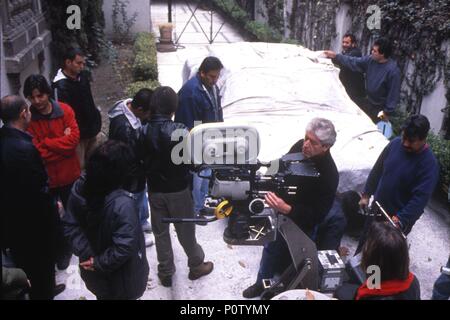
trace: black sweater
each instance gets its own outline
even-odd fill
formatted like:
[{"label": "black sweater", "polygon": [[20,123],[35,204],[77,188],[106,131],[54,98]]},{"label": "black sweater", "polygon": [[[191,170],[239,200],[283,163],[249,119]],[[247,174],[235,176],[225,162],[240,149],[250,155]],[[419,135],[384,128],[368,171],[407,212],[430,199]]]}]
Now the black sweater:
[{"label": "black sweater", "polygon": [[[328,213],[332,206],[338,186],[339,178],[337,169],[329,150],[325,155],[309,159],[315,164],[316,168],[320,174],[319,178],[309,177],[301,177],[298,181],[299,187],[295,198],[285,199],[292,207],[292,211],[289,215],[294,222],[307,234],[311,235],[314,227],[320,223]],[[304,140],[300,140],[292,147],[289,153],[300,153],[302,150]]]},{"label": "black sweater", "polygon": [[64,75],[64,74],[60,69],[52,85],[54,92],[55,100],[61,101],[70,105],[74,111],[80,132],[80,139],[85,139],[94,137],[101,131],[101,115],[95,104],[93,99],[88,75],[85,71],[81,72],[77,80],[71,79]]}]

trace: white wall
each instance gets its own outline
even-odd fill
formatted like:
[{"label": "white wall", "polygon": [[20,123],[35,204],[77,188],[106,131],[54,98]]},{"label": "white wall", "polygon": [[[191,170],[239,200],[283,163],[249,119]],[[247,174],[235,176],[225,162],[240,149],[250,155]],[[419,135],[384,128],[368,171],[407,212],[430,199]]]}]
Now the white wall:
[{"label": "white wall", "polygon": [[444,115],[444,113],[440,111],[445,108],[446,104],[445,92],[446,94],[443,78],[437,85],[435,90],[429,95],[423,98],[422,103],[421,110],[421,114],[425,115],[429,119],[432,131],[436,134],[438,134],[442,127]]},{"label": "white wall", "polygon": [[[132,34],[139,32],[145,31],[147,32],[151,31],[151,27],[150,6],[151,0],[130,0],[127,10],[128,18],[131,18],[134,13],[138,13],[136,21],[132,29],[131,30]],[[103,6],[103,10],[105,18],[105,33],[107,36],[111,36],[113,32],[112,11],[114,0],[104,0]]]},{"label": "white wall", "polygon": [[[446,90],[443,79],[440,80],[436,86],[435,90],[429,95],[423,98],[421,109],[422,114],[428,117],[432,129],[434,133],[438,134],[441,129],[443,124],[444,114],[441,110],[446,107],[447,101],[445,96]],[[450,55],[450,40],[443,43],[441,48],[446,50],[447,60]]]},{"label": "white wall", "polygon": [[349,15],[348,15],[350,8],[351,7],[347,4],[342,4],[341,6],[340,4],[338,11],[336,15],[336,34],[337,34],[336,38],[331,41],[331,50],[338,52],[342,52],[342,39],[343,35],[349,31],[351,27],[351,20]]}]

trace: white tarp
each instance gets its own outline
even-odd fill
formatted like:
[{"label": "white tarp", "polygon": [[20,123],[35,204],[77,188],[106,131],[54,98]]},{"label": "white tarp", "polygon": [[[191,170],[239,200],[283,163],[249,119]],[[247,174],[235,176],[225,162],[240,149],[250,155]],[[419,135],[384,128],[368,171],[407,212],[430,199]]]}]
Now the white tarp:
[{"label": "white tarp", "polygon": [[[315,117],[327,118],[333,122],[337,131],[337,143],[330,149],[340,174],[339,191],[354,190],[361,191],[368,174],[382,150],[388,142],[371,121],[348,96],[338,77],[339,69],[334,67],[329,59],[319,58],[321,52],[313,52],[300,46],[287,44],[255,43],[242,42],[233,44],[209,46],[210,55],[217,56],[225,66],[218,83],[221,91],[224,116],[225,121],[247,122],[258,129],[261,139],[260,161],[268,161],[278,158],[287,152],[294,143],[304,136],[305,128],[308,122]],[[184,70],[184,80],[195,74],[204,56],[187,59]]]}]

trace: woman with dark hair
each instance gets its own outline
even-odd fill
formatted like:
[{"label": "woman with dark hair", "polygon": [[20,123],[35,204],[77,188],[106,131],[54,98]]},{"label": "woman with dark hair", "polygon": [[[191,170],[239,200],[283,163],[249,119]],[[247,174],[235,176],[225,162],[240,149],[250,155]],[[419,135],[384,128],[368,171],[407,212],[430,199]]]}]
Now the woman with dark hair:
[{"label": "woman with dark hair", "polygon": [[130,164],[134,163],[133,153],[129,146],[121,142],[110,140],[96,149],[87,163],[85,176],[81,177],[75,184],[68,202],[68,209],[64,219],[65,235],[69,238],[73,246],[74,252],[80,259],[80,266],[81,276],[89,290],[95,294],[99,300],[109,299],[136,299],[142,296],[146,288],[149,270],[145,249],[145,244],[139,221],[139,211],[133,195],[122,188],[133,178]]},{"label": "woman with dark hair", "polygon": [[[420,300],[420,286],[418,280],[409,270],[409,257],[407,241],[398,229],[386,222],[374,222],[371,226],[368,233],[367,240],[364,245],[362,252],[361,266],[363,270],[370,270],[372,266],[375,271],[370,279],[362,285],[358,287],[355,285],[347,284],[343,286],[337,291],[335,296],[339,299],[370,300]],[[372,280],[380,280],[380,283],[372,283]],[[375,273],[379,271],[379,276]]]}]

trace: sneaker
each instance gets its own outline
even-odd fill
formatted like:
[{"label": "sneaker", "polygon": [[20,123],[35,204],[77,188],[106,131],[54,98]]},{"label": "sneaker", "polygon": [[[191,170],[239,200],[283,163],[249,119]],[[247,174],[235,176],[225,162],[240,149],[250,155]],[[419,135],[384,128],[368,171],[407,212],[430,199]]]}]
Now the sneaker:
[{"label": "sneaker", "polygon": [[166,276],[164,277],[159,277],[160,281],[162,285],[162,286],[167,287],[171,287],[172,285],[172,276]]},{"label": "sneaker", "polygon": [[65,254],[58,258],[56,264],[58,270],[61,271],[65,270],[69,267],[72,255],[72,253],[67,253],[69,254]]},{"label": "sneaker", "polygon": [[244,296],[242,297],[249,299],[258,297],[263,293],[264,289],[261,283],[256,282],[258,283],[255,283],[243,291],[242,295]]},{"label": "sneaker", "polygon": [[205,208],[207,207],[203,208],[199,211],[199,215],[201,216],[210,217],[216,216],[215,215],[214,209],[210,208]]},{"label": "sneaker", "polygon": [[55,285],[55,286],[53,290],[53,296],[55,297],[64,291],[66,288],[65,284],[59,284]]},{"label": "sneaker", "polygon": [[196,267],[190,268],[190,271],[188,277],[191,280],[195,280],[212,272],[214,265],[212,262],[203,262],[203,263]]},{"label": "sneaker", "polygon": [[154,243],[153,237],[149,234],[144,233],[145,245],[147,247],[151,247]]}]

